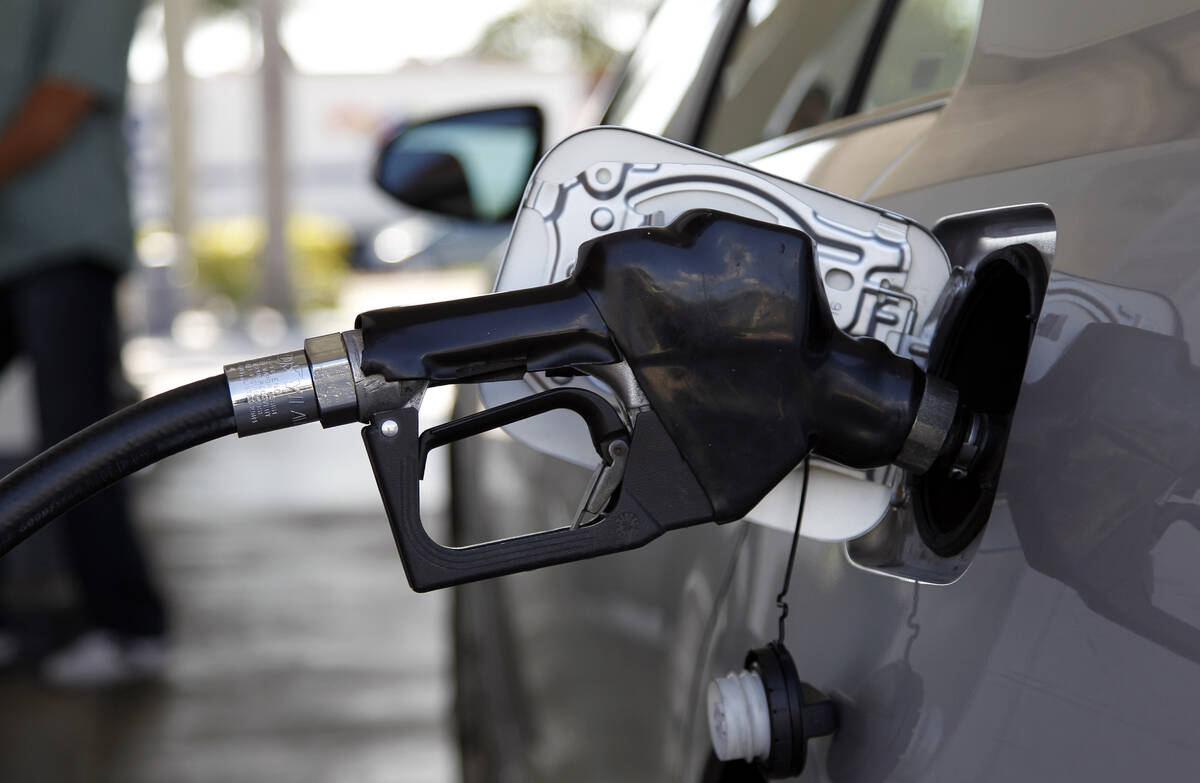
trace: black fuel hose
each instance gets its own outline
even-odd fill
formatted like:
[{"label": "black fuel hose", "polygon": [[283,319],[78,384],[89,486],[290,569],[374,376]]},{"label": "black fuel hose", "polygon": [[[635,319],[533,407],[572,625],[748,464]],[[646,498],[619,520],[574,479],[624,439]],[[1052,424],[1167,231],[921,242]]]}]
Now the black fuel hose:
[{"label": "black fuel hose", "polygon": [[237,431],[226,377],[222,374],[186,385],[126,407],[65,439],[0,480],[0,555],[4,554],[59,515],[104,488],[150,464],[188,448]]}]

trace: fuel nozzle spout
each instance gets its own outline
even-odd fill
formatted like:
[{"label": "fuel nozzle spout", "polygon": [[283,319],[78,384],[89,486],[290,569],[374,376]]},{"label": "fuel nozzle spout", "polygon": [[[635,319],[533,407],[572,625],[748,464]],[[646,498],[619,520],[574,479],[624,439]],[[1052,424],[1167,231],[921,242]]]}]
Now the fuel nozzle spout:
[{"label": "fuel nozzle spout", "polygon": [[860,470],[894,464],[920,474],[931,467],[970,414],[959,410],[956,392],[877,340],[851,337],[836,327],[820,279],[811,238],[803,232],[711,210],[688,211],[667,227],[646,227],[608,234],[581,245],[574,274],[560,283],[453,302],[373,311],[358,317],[363,339],[362,371],[392,380],[443,383],[514,378],[532,370],[583,373],[621,362],[631,368],[637,387],[711,501],[715,518],[728,521],[744,515],[810,452]]}]

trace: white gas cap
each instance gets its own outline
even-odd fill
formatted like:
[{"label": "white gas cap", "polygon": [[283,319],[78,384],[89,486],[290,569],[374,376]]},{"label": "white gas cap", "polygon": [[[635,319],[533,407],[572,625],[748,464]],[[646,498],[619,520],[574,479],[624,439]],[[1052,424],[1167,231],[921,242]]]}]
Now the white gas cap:
[{"label": "white gas cap", "polygon": [[722,762],[740,759],[749,762],[766,758],[771,750],[770,719],[764,686],[757,672],[743,670],[714,680],[709,685],[707,692],[708,718],[711,738],[716,755]]}]

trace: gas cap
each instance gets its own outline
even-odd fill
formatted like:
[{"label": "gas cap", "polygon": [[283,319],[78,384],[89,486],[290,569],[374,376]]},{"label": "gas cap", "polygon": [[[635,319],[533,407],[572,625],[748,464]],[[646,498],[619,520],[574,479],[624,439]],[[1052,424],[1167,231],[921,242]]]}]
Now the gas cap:
[{"label": "gas cap", "polygon": [[758,672],[742,670],[713,680],[708,687],[707,699],[710,733],[716,756],[722,761],[743,760],[750,763],[769,757],[771,747],[770,716],[764,687]]},{"label": "gas cap", "polygon": [[805,765],[808,739],[831,734],[837,729],[836,705],[815,688],[799,679],[792,658],[783,645],[774,642],[748,653],[743,671],[730,673],[711,682],[707,694],[709,728],[715,754],[722,762],[741,760],[755,764],[767,778],[786,778],[801,774]]}]

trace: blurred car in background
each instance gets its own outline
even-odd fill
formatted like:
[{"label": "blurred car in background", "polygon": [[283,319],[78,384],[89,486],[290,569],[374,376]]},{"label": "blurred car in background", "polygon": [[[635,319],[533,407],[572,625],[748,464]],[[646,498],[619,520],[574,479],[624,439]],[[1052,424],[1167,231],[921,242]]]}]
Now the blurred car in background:
[{"label": "blurred car in background", "polygon": [[[980,245],[1033,236],[1052,270],[997,501],[966,572],[941,580],[915,577],[886,522],[851,541],[801,539],[796,561],[789,643],[801,677],[835,696],[843,716],[839,737],[814,742],[805,780],[934,780],[1186,779],[1200,764],[1193,709],[1200,682],[1197,492],[1194,342],[1200,322],[1194,227],[1200,208],[1200,140],[1195,123],[1200,13],[1179,4],[987,2],[976,0],[863,0],[847,3],[666,0],[638,47],[603,119],[727,154],[771,173],[894,210],[930,226],[955,258],[966,226]],[[638,551],[458,588],[455,620],[459,732],[467,780],[741,780],[758,775],[747,765],[716,762],[705,720],[705,688],[712,678],[741,667],[745,652],[772,638],[794,505],[784,504],[744,523],[688,530]],[[503,538],[570,518],[589,471],[500,436],[462,442],[453,451],[453,541],[464,544]],[[422,142],[429,166],[380,183],[408,204],[460,216],[475,194],[468,163],[431,133]],[[463,394],[458,415],[480,404]]]},{"label": "blurred car in background", "polygon": [[407,269],[431,269],[483,263],[494,271],[499,262],[498,255],[508,235],[508,226],[501,224],[483,224],[433,215],[413,214],[387,224],[372,233],[365,234],[355,246],[350,263],[356,269],[369,270]]}]

